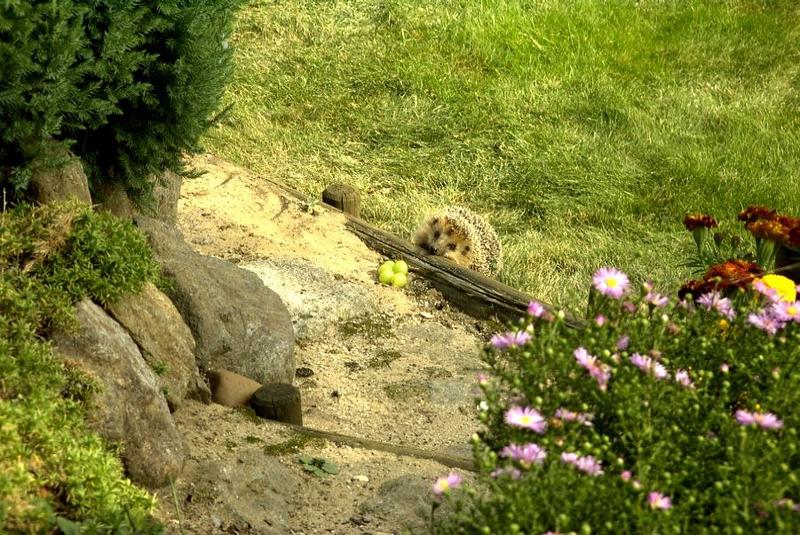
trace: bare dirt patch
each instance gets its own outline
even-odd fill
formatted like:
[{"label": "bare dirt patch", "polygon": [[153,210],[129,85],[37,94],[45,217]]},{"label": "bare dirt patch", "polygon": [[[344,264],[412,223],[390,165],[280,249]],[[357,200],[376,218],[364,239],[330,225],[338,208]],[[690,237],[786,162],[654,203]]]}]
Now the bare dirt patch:
[{"label": "bare dirt patch", "polygon": [[[207,174],[184,182],[179,208],[179,227],[198,252],[228,260],[257,273],[287,304],[299,339],[296,347],[297,385],[302,391],[304,425],[311,428],[464,457],[469,457],[468,438],[477,428],[474,375],[482,368],[478,353],[488,334],[486,325],[451,309],[438,293],[412,274],[408,287],[400,290],[380,285],[375,280],[376,269],[384,259],[345,229],[345,219],[335,212],[312,207],[256,175],[208,155],[192,161]],[[190,449],[189,477],[176,485],[176,497],[162,496],[164,515],[177,532],[326,533],[398,533],[405,523],[420,526],[425,514],[414,501],[427,493],[435,476],[450,470],[439,463],[419,458],[298,438],[274,423],[254,421],[233,410],[216,405],[189,404],[174,415]],[[258,502],[245,512],[215,496],[194,497],[199,469],[224,480],[234,466],[254,463],[264,470],[277,461],[281,466],[263,476],[262,486],[278,479],[294,482],[269,491],[277,497],[273,502]],[[341,473],[322,479],[305,473],[296,458],[301,454],[327,458],[341,467]],[[230,495],[230,485],[206,489],[206,494]],[[397,497],[411,490],[411,498]]]}]

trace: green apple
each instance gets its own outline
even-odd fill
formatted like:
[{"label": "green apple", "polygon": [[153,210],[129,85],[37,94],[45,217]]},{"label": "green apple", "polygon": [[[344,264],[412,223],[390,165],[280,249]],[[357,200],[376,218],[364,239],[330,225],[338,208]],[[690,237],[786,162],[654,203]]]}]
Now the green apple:
[{"label": "green apple", "polygon": [[405,286],[407,282],[407,274],[400,272],[394,274],[394,277],[392,281],[392,286],[397,288],[401,288]]},{"label": "green apple", "polygon": [[399,273],[408,274],[408,267],[407,263],[403,260],[399,260],[394,263],[393,269],[395,273]]},{"label": "green apple", "polygon": [[395,262],[391,260],[388,260],[381,264],[379,268],[379,272],[385,269],[394,270]]},{"label": "green apple", "polygon": [[389,269],[383,269],[379,270],[378,275],[378,280],[383,284],[387,285],[392,284],[395,274],[390,267]]}]

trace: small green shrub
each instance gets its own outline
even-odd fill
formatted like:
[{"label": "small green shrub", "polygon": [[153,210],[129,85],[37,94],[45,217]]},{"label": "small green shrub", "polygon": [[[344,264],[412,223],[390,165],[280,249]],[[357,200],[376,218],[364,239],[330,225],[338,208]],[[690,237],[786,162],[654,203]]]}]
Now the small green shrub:
[{"label": "small green shrub", "polygon": [[0,505],[0,532],[49,533],[58,525],[65,530],[70,525],[88,533],[158,533],[162,529],[149,518],[155,499],[126,480],[120,461],[98,436],[85,431],[83,421],[86,404],[98,387],[88,377],[53,356],[45,338],[51,328],[73,326],[72,303],[87,296],[105,302],[137,289],[158,272],[142,237],[132,225],[75,205],[32,207],[23,205],[0,215]]},{"label": "small green shrub", "polygon": [[614,270],[600,270],[595,276],[595,296],[585,330],[567,327],[562,313],[554,314],[533,302],[526,317],[508,333],[495,335],[485,357],[493,375],[478,378],[485,397],[480,406],[485,430],[473,437],[482,487],[453,492],[456,513],[440,520],[436,533],[800,533],[800,450],[798,442],[800,388],[800,304],[794,291],[768,297],[748,288],[732,288],[727,298],[717,292],[675,303],[645,284],[639,296],[628,290],[627,276]]}]

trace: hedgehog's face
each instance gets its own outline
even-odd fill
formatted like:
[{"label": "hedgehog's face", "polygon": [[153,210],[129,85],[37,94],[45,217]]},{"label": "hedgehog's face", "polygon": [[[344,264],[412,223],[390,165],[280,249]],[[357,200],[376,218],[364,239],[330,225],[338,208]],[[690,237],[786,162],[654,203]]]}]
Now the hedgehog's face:
[{"label": "hedgehog's face", "polygon": [[460,265],[467,267],[471,266],[472,255],[471,251],[472,245],[471,241],[463,230],[445,218],[434,217],[427,222],[425,230],[422,234],[421,239],[417,240],[418,244],[432,254],[446,258]]}]

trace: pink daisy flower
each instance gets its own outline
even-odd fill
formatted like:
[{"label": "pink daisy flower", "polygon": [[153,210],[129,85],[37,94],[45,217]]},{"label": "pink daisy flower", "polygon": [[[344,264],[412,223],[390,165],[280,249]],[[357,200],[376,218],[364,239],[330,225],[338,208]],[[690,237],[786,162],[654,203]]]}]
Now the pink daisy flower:
[{"label": "pink daisy flower", "polygon": [[512,443],[501,450],[500,455],[502,457],[518,461],[524,468],[528,468],[533,464],[541,464],[547,456],[546,451],[538,445],[534,443],[530,443],[523,445],[518,445]]},{"label": "pink daisy flower", "polygon": [[646,301],[656,307],[662,307],[666,306],[669,302],[669,298],[665,296],[649,290],[645,297]]},{"label": "pink daisy flower", "polygon": [[793,321],[800,324],[800,301],[788,302],[784,301],[780,301],[775,303],[770,307],[770,311],[774,317],[783,322]]},{"label": "pink daisy flower", "polygon": [[580,413],[571,411],[563,408],[560,408],[555,411],[554,417],[564,421],[577,422],[587,426],[593,426],[592,422],[594,415],[590,413]]},{"label": "pink daisy flower", "polygon": [[562,463],[569,464],[590,475],[596,476],[603,474],[602,466],[600,462],[590,455],[584,456],[580,456],[575,453],[569,452],[562,452],[560,459]]},{"label": "pink daisy flower", "polygon": [[523,474],[519,469],[512,467],[507,467],[505,468],[498,468],[494,470],[490,473],[490,477],[495,478],[506,476],[510,477],[513,480],[520,480]]},{"label": "pink daisy flower", "polygon": [[595,323],[598,327],[602,327],[607,322],[606,317],[602,314],[598,314],[595,319]]},{"label": "pink daisy flower", "polygon": [[502,334],[496,334],[491,338],[490,342],[496,349],[504,349],[520,347],[526,344],[531,338],[530,332],[522,331],[517,331],[515,332],[509,332]]},{"label": "pink daisy flower", "polygon": [[680,369],[675,372],[675,381],[681,385],[687,388],[694,388],[694,385],[689,376],[688,371]]},{"label": "pink daisy flower", "polygon": [[733,319],[736,315],[732,303],[729,298],[724,298],[719,291],[715,291],[717,290],[703,294],[698,298],[697,303],[707,310],[715,310],[720,314],[729,319]]},{"label": "pink daisy flower", "polygon": [[748,316],[748,322],[758,328],[771,335],[777,334],[775,333],[784,327],[784,322],[771,314],[766,309],[757,314],[752,312]]},{"label": "pink daisy flower", "polygon": [[587,456],[579,457],[574,464],[578,469],[590,475],[595,476],[601,475],[605,472],[603,472],[601,463],[592,456],[588,454]]},{"label": "pink daisy flower", "polygon": [[663,379],[668,376],[668,372],[664,366],[651,358],[637,353],[634,353],[629,360],[643,372],[646,373],[651,374],[657,379]]},{"label": "pink daisy flower", "polygon": [[768,298],[771,301],[775,302],[780,300],[780,296],[776,289],[770,287],[766,285],[763,281],[759,279],[752,283],[752,287],[757,291]]},{"label": "pink daisy flower", "polygon": [[624,351],[628,349],[630,340],[629,336],[625,335],[622,335],[617,341],[616,346],[617,350],[622,351]]},{"label": "pink daisy flower", "polygon": [[547,423],[545,419],[537,410],[527,407],[512,406],[505,414],[505,421],[508,425],[531,430],[539,434],[543,434],[547,428]]},{"label": "pink daisy flower", "polygon": [[621,479],[625,482],[627,482],[631,480],[632,476],[632,472],[628,470],[624,470],[620,475]]},{"label": "pink daisy flower", "polygon": [[651,509],[657,509],[666,510],[672,508],[672,504],[671,499],[667,496],[659,492],[653,491],[648,494],[648,503]]},{"label": "pink daisy flower", "polygon": [[442,496],[443,494],[447,494],[453,489],[458,487],[462,483],[463,479],[460,475],[452,471],[448,476],[438,478],[433,485],[433,493],[437,496]]},{"label": "pink daisy flower", "polygon": [[772,430],[776,430],[783,427],[783,423],[774,413],[765,413],[751,412],[743,410],[736,410],[735,417],[738,423],[744,426],[756,425],[764,429]]},{"label": "pink daisy flower", "polygon": [[617,269],[613,268],[603,267],[596,271],[593,277],[593,282],[594,288],[604,295],[611,297],[615,299],[619,299],[623,296],[629,285],[629,279],[625,273]]},{"label": "pink daisy flower", "polygon": [[579,458],[578,454],[570,452],[562,452],[560,459],[563,463],[568,464],[574,464],[577,460]]},{"label": "pink daisy flower", "polygon": [[589,354],[585,348],[579,347],[574,351],[574,355],[578,363],[589,372],[589,373],[598,383],[599,388],[602,390],[606,390],[608,382],[610,378],[610,372],[608,366],[598,361],[596,357]]},{"label": "pink daisy flower", "polygon": [[537,301],[533,300],[528,304],[527,311],[529,315],[536,318],[540,318],[546,311],[545,307]]}]

